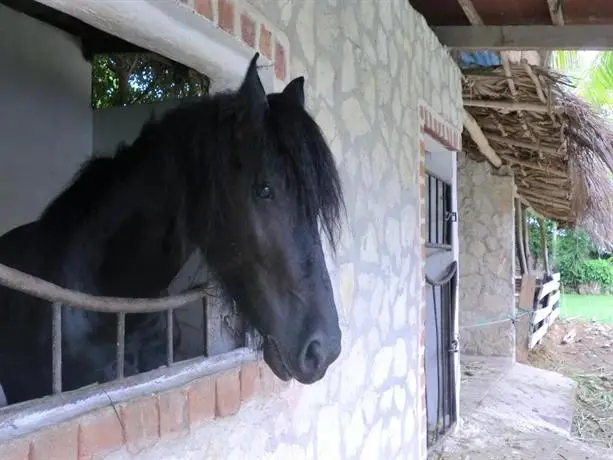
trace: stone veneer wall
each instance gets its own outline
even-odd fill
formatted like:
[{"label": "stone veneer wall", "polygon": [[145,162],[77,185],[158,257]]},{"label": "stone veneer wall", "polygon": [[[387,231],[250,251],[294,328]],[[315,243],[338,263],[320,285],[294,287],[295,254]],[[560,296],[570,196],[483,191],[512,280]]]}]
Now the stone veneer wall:
[{"label": "stone veneer wall", "polygon": [[196,12],[215,21],[220,28],[259,49],[274,61],[276,77],[281,80],[300,75],[306,76],[307,105],[327,137],[340,168],[347,200],[348,220],[338,254],[328,260],[337,298],[343,333],[343,353],[323,380],[311,386],[280,383],[262,363],[252,364],[175,389],[122,404],[117,413],[111,407],[45,431],[0,448],[0,459],[13,460],[19,458],[73,460],[77,458],[132,459],[326,459],[426,459],[426,442],[423,365],[425,284],[424,279],[423,213],[424,181],[422,132],[428,132],[457,147],[460,143],[462,105],[460,72],[423,19],[405,0],[367,1],[320,0],[248,0],[261,14],[256,21],[244,13],[241,0],[185,0]]},{"label": "stone veneer wall", "polygon": [[[489,162],[478,163],[468,158],[463,152],[458,155],[458,218],[460,247],[459,264],[460,269],[459,286],[460,342],[461,352],[472,355],[505,356],[515,357],[515,327],[509,318],[515,314],[514,281],[515,270],[514,227],[514,189],[512,176],[494,176]],[[494,324],[484,325],[492,321],[501,321]]]}]

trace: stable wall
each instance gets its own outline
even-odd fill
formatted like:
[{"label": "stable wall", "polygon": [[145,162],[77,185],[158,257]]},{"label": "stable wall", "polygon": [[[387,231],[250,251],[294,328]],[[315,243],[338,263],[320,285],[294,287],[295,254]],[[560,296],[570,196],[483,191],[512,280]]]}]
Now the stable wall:
[{"label": "stable wall", "polygon": [[502,356],[515,357],[515,327],[510,319],[515,313],[514,280],[515,271],[514,196],[514,182],[512,176],[501,176],[493,174],[491,165],[485,161],[479,163],[472,160],[464,153],[460,153],[458,159],[458,189],[460,257],[459,302],[460,346],[463,353],[471,355]]},{"label": "stable wall", "polygon": [[[347,203],[347,221],[337,256],[328,259],[343,331],[343,353],[323,380],[311,386],[279,383],[262,364],[245,366],[117,405],[123,426],[111,406],[43,431],[32,442],[31,452],[41,452],[49,438],[62,440],[66,460],[73,460],[74,446],[81,452],[96,452],[103,459],[292,459],[425,459],[425,379],[423,371],[424,342],[425,260],[422,226],[424,160],[420,143],[423,126],[459,144],[462,108],[460,73],[422,17],[404,0],[348,2],[332,0],[252,0],[248,3],[260,12],[256,15],[239,0],[201,1],[194,3],[202,21],[212,20],[223,30],[273,56],[276,77],[305,75],[307,105],[327,137],[341,172]],[[429,112],[419,110],[422,102],[448,124],[433,123]],[[77,3],[53,0],[67,10],[78,11]],[[141,7],[143,11],[147,2],[123,2],[122,8]],[[142,27],[143,18],[134,12],[129,21]],[[151,44],[161,31],[148,27]],[[198,15],[190,15],[190,27],[195,26]],[[104,8],[116,8],[111,1]]]},{"label": "stable wall", "polygon": [[[329,259],[343,330],[343,353],[324,380],[308,387],[294,383],[243,403],[240,411],[234,416],[206,424],[187,439],[158,444],[132,457],[142,459],[163,458],[200,459],[204,450],[208,458],[255,459],[315,458],[329,460],[350,458],[411,460],[425,458],[425,431],[422,401],[425,382],[420,368],[422,281],[422,246],[420,240],[420,157],[418,104],[421,98],[457,128],[461,129],[460,73],[421,16],[405,1],[367,2],[252,0],[251,4],[287,35],[290,46],[289,69],[291,76],[305,75],[307,106],[325,133],[339,165],[347,199],[348,221],[336,259]],[[108,459],[125,459],[129,456],[119,452]]]},{"label": "stable wall", "polygon": [[51,199],[62,190],[85,158],[92,152],[92,113],[90,107],[91,68],[81,54],[79,45],[69,36],[36,20],[0,5],[0,111],[0,226],[0,234],[37,218]]}]

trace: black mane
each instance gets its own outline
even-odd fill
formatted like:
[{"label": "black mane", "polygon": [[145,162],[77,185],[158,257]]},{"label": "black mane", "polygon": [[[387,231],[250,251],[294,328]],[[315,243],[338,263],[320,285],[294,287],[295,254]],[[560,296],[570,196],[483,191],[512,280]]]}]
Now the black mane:
[{"label": "black mane", "polygon": [[[209,220],[223,218],[226,190],[233,185],[227,181],[233,166],[228,150],[238,133],[233,129],[218,130],[216,136],[209,131],[194,129],[194,123],[206,126],[233,126],[222,122],[227,117],[235,117],[236,121],[248,120],[251,125],[247,142],[254,142],[253,133],[261,133],[256,141],[269,143],[283,153],[280,159],[289,175],[289,185],[296,190],[304,215],[320,222],[332,248],[336,249],[341,226],[341,218],[345,208],[341,183],[333,158],[319,127],[308,113],[297,105],[286,102],[277,94],[268,95],[270,108],[264,119],[253,118],[248,107],[233,93],[219,93],[172,109],[160,118],[151,117],[143,126],[137,139],[130,145],[120,144],[112,155],[99,154],[86,161],[75,175],[69,186],[50,203],[41,215],[41,220],[53,223],[51,237],[67,242],[76,237],[82,228],[96,229],[94,222],[105,222],[105,236],[112,232],[110,221],[118,224],[139,206],[152,207],[159,205],[160,193],[143,193],[133,196],[135,180],[147,182],[151,187],[142,189],[152,191],[156,181],[173,186],[162,191],[166,199],[173,197],[172,209],[185,213],[187,204],[182,201],[193,196],[202,195],[202,184],[206,183],[208,200],[207,207]],[[154,167],[155,162],[163,162],[164,177],[146,177],[146,171],[159,170]],[[190,138],[186,133],[197,133]],[[185,137],[176,134],[185,133]]]},{"label": "black mane", "polygon": [[[335,250],[340,234],[342,215],[345,209],[341,183],[332,154],[318,125],[306,111],[297,109],[296,105],[287,103],[277,94],[269,95],[270,111],[267,121],[268,135],[280,145],[288,165],[287,171],[291,171],[291,182],[298,192],[299,204],[308,218],[314,220],[319,219],[333,250]],[[302,144],[302,148],[291,148]]]}]

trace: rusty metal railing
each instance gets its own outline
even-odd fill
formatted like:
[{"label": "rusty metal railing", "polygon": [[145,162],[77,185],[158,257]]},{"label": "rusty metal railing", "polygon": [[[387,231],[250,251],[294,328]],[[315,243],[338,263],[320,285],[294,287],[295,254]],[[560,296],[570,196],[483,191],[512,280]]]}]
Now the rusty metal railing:
[{"label": "rusty metal railing", "polygon": [[208,295],[208,290],[203,287],[193,288],[176,295],[157,298],[130,298],[95,296],[64,288],[42,279],[20,271],[0,263],[0,285],[49,301],[53,310],[52,315],[52,388],[53,394],[62,393],[62,309],[63,305],[86,309],[94,311],[117,314],[116,371],[116,379],[124,378],[125,356],[125,341],[126,313],[149,313],[167,311],[167,350],[166,355],[168,367],[174,363],[174,323],[173,312],[177,308],[202,299]]}]

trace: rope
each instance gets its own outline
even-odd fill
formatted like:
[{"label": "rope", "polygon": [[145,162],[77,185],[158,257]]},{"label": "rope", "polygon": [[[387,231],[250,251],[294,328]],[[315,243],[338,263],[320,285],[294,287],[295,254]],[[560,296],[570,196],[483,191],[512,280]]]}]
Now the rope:
[{"label": "rope", "polygon": [[0,263],[0,285],[55,303],[65,304],[94,311],[112,313],[140,313],[157,312],[180,307],[203,298],[208,294],[207,290],[201,286],[187,290],[177,295],[157,298],[131,298],[96,296],[64,288],[42,279],[25,273]]},{"label": "rope", "polygon": [[492,318],[472,324],[466,325],[460,325],[458,329],[464,329],[478,327],[482,327],[505,322],[510,321],[514,324],[517,319],[527,315],[530,315],[534,312],[527,310],[517,308],[521,313],[513,315],[507,315],[503,318],[497,317]]}]

